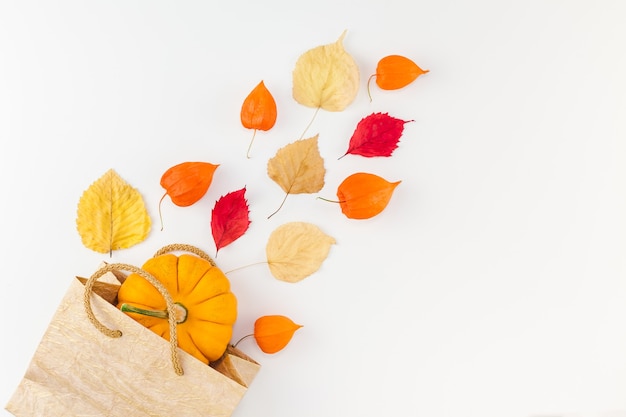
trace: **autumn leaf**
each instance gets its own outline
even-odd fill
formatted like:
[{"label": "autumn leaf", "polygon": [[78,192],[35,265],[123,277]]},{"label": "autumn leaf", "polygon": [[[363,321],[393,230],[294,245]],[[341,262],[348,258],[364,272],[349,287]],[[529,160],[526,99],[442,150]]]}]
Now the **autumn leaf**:
[{"label": "autumn leaf", "polygon": [[359,88],[359,82],[360,76],[358,67],[352,56],[346,52],[343,42],[346,32],[344,31],[338,40],[334,43],[313,48],[302,54],[298,59],[292,74],[293,80],[292,95],[296,102],[303,105],[317,110],[321,108],[328,111],[335,112],[342,111],[356,98]]},{"label": "autumn leaf", "polygon": [[120,177],[112,168],[88,187],[81,196],[78,205],[76,222],[78,231],[84,246],[99,253],[111,253],[115,250],[128,248],[147,239],[151,226],[151,221],[142,197],[138,191]]},{"label": "autumn leaf", "polygon": [[275,156],[268,161],[267,171],[270,178],[274,181],[285,191],[286,195],[278,209],[267,218],[269,218],[279,211],[289,194],[313,193],[321,190],[324,185],[325,170],[324,161],[319,152],[318,145],[318,134],[314,137],[298,140],[278,150]]},{"label": "autumn leaf", "polygon": [[247,157],[249,157],[250,150],[255,137],[257,130],[261,130],[266,131],[271,129],[275,124],[277,117],[277,107],[274,99],[262,80],[249,94],[244,101],[240,113],[241,124],[246,128],[254,130],[253,135],[248,148]]},{"label": "autumn leaf", "polygon": [[406,121],[388,115],[388,113],[372,113],[359,122],[350,140],[348,149],[344,155],[351,154],[360,155],[366,157],[371,157],[382,156],[386,157],[391,156],[394,150],[398,147],[398,143],[403,132],[405,123],[412,122],[413,120]]},{"label": "autumn leaf", "polygon": [[317,271],[329,253],[331,245],[336,243],[334,238],[324,233],[318,226],[304,222],[290,222],[276,228],[271,234],[266,245],[266,255],[270,271],[276,279],[292,283],[300,281]]},{"label": "autumn leaf", "polygon": [[250,224],[248,203],[245,197],[246,187],[241,189],[227,194],[217,200],[212,212],[211,226],[213,238],[216,246],[216,254],[223,247],[228,245],[243,235],[248,229]]},{"label": "autumn leaf", "polygon": [[394,90],[402,88],[410,84],[421,75],[430,71],[424,70],[418,66],[415,62],[405,56],[397,55],[388,55],[379,60],[377,65],[376,72],[369,77],[367,85],[368,96],[372,101],[369,85],[371,80],[375,78],[377,86],[384,90]]},{"label": "autumn leaf", "polygon": [[288,317],[281,315],[267,315],[258,318],[254,324],[254,331],[253,335],[257,344],[261,350],[265,353],[271,354],[276,353],[284,348],[291,340],[295,332],[303,326],[295,323]]}]

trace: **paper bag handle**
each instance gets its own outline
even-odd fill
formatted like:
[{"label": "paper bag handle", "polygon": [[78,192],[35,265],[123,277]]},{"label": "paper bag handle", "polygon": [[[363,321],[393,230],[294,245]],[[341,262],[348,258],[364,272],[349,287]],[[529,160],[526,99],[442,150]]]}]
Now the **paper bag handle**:
[{"label": "paper bag handle", "polygon": [[163,284],[152,275],[145,271],[132,265],[120,263],[114,263],[103,266],[90,277],[85,283],[84,300],[84,305],[87,316],[93,325],[101,332],[107,336],[117,338],[122,336],[121,330],[112,330],[105,326],[95,317],[91,304],[91,294],[96,280],[103,275],[108,272],[123,270],[140,275],[152,284],[161,294],[165,300],[167,305],[169,327],[170,331],[170,340],[171,360],[176,374],[183,375],[183,370],[180,364],[178,353],[177,331],[176,314],[173,299]]}]

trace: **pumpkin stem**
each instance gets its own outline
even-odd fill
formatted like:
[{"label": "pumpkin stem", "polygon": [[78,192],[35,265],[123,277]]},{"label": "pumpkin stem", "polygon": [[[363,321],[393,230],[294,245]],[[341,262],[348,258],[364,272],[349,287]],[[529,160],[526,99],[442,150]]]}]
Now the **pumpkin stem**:
[{"label": "pumpkin stem", "polygon": [[[167,310],[156,310],[146,309],[138,307],[125,303],[123,303],[119,309],[123,312],[130,313],[134,313],[141,314],[146,316],[164,319],[168,319],[169,315]],[[188,312],[187,308],[179,302],[174,303],[176,315],[176,320],[178,324],[185,322],[187,318]]]}]

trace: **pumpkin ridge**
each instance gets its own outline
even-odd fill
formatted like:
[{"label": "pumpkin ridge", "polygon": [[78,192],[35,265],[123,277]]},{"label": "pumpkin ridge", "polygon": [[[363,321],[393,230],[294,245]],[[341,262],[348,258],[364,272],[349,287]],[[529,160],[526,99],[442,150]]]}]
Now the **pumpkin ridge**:
[{"label": "pumpkin ridge", "polygon": [[203,351],[200,349],[191,336],[192,332],[190,332],[185,329],[180,331],[179,346],[182,350],[181,342],[185,346],[184,350],[192,356],[204,363],[208,363],[209,360]]},{"label": "pumpkin ridge", "polygon": [[221,292],[199,300],[194,300],[194,304],[192,305],[199,305],[207,302],[213,299],[214,298],[229,294],[232,292],[230,290],[226,290],[226,291]]},{"label": "pumpkin ridge", "polygon": [[[195,349],[199,352],[206,358],[206,356],[202,350],[200,348],[194,338],[191,332],[186,332],[190,342]],[[208,357],[207,360],[208,362]]]},{"label": "pumpkin ridge", "polygon": [[178,284],[178,291],[181,296],[187,297],[197,292],[197,287],[203,283],[203,281],[209,278],[209,273],[216,273],[213,269],[215,266],[207,260],[195,255],[184,254],[179,257],[180,264],[177,268]]},{"label": "pumpkin ridge", "polygon": [[180,257],[176,257],[176,263],[175,267],[176,273],[176,277],[175,281],[176,287],[176,293],[177,295],[180,294],[180,281],[179,281],[182,274],[179,272],[181,272],[179,268],[180,266]]},{"label": "pumpkin ridge", "polygon": [[227,322],[220,322],[213,320],[206,319],[200,318],[194,318],[194,321],[199,322],[217,324],[215,325],[225,326],[229,326],[233,323]]},{"label": "pumpkin ridge", "polygon": [[223,350],[217,351],[214,346],[207,346],[204,342],[209,341],[210,344],[218,343],[219,344],[228,343],[228,341],[232,335],[232,326],[220,323],[211,323],[217,326],[208,332],[199,333],[192,330],[197,323],[190,323],[185,333],[186,337],[188,337],[190,343],[199,350],[207,362],[215,361],[223,354]]},{"label": "pumpkin ridge", "polygon": [[208,268],[196,282],[192,288],[188,291],[190,293],[188,294],[193,294],[200,283],[205,279],[211,279],[207,277],[210,272],[211,272],[213,267],[211,266],[212,267]]}]

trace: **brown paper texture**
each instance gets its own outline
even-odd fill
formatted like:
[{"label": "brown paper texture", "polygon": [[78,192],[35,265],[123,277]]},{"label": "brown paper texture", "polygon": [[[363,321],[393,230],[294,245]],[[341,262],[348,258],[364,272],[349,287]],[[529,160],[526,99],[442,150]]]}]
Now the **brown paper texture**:
[{"label": "brown paper texture", "polygon": [[[230,349],[223,360],[230,369],[225,375],[179,350],[184,375],[180,376],[175,373],[170,360],[170,346],[167,341],[134,321],[100,296],[92,295],[92,308],[97,318],[107,327],[121,330],[123,334],[120,338],[110,338],[102,334],[89,322],[82,303],[84,286],[78,279],[74,279],[43,337],[22,380],[5,408],[17,417],[49,417],[64,416],[99,417],[186,416],[219,417],[230,416],[261,366],[236,349]],[[226,375],[234,375],[233,380]]]}]

